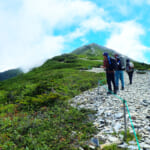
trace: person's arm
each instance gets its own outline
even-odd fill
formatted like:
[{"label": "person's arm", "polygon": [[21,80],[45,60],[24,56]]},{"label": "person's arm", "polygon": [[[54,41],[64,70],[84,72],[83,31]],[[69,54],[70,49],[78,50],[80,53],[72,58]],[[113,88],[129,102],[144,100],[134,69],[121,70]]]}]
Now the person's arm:
[{"label": "person's arm", "polygon": [[104,65],[101,65],[100,68],[105,68]]},{"label": "person's arm", "polygon": [[106,60],[104,60],[103,63],[104,64],[99,67],[103,68],[106,72]]},{"label": "person's arm", "polygon": [[103,68],[106,69],[106,58],[103,63]]}]

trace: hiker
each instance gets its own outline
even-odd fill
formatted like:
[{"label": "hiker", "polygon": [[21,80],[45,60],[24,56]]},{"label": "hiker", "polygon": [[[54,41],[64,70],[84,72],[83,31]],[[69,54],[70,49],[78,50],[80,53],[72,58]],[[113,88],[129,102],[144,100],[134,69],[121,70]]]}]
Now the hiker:
[{"label": "hiker", "polygon": [[134,65],[128,58],[126,61],[126,71],[129,77],[129,84],[132,84],[132,81],[134,69]]},{"label": "hiker", "polygon": [[115,54],[115,58],[117,62],[117,70],[115,72],[115,78],[116,90],[119,90],[119,78],[121,82],[121,87],[122,85],[121,90],[124,90],[124,73],[122,67],[123,64],[122,63],[118,54]]},{"label": "hiker", "polygon": [[102,68],[103,67],[105,69],[106,73],[107,82],[108,86],[108,90],[107,94],[112,94],[112,89],[111,82],[112,82],[114,90],[114,94],[116,94],[115,78],[114,73],[114,69],[112,69],[111,64],[112,66],[111,59],[108,54],[109,53],[104,52],[103,55],[104,59]]}]

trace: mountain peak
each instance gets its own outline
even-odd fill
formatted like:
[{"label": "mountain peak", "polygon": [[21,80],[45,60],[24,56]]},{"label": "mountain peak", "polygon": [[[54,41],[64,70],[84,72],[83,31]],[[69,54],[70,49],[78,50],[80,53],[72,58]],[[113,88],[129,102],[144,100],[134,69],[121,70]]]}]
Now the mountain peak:
[{"label": "mountain peak", "polygon": [[72,52],[73,54],[82,55],[86,55],[91,56],[89,55],[94,56],[94,55],[97,56],[102,56],[103,53],[106,52],[110,54],[110,56],[114,56],[114,54],[117,54],[123,56],[127,58],[130,58],[126,56],[124,56],[124,55],[120,53],[115,50],[109,48],[99,45],[96,43],[90,43],[92,44],[85,45],[76,49]]},{"label": "mountain peak", "polygon": [[92,44],[85,45],[76,49],[71,53],[76,54],[82,54],[80,55],[85,54],[91,55],[90,54],[90,52],[93,56],[95,52],[96,57],[98,54],[102,54],[104,52],[108,52],[109,54],[113,54],[117,53],[120,54],[114,50],[107,48],[103,46],[99,45],[95,43],[90,43]]}]

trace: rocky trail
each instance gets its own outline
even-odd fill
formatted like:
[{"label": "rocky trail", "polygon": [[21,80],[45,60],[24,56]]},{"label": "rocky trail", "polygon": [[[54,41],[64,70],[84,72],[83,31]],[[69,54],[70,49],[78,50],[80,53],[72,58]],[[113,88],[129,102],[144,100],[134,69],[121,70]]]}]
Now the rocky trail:
[{"label": "rocky trail", "polygon": [[[132,149],[139,149],[139,147],[144,150],[150,150],[150,73],[148,72],[145,74],[138,74],[134,71],[133,80],[133,84],[129,86],[129,80],[125,71],[124,73],[125,85],[125,89],[118,91],[117,95],[112,94],[107,96],[107,85],[103,85],[93,89],[86,91],[80,95],[73,98],[71,102],[71,105],[78,108],[85,108],[97,111],[96,115],[92,119],[94,125],[98,128],[99,132],[94,136],[100,140],[98,141],[103,141],[107,145],[117,143],[119,147],[123,148]],[[126,114],[127,122],[127,127],[131,133],[135,132],[141,136],[141,139],[131,141],[127,144],[128,143],[123,142],[123,135],[119,133],[124,130],[124,119],[123,99],[127,101],[128,110],[126,110],[127,116]],[[102,72],[101,69],[94,68],[90,71],[98,72]],[[132,120],[131,121],[128,113],[129,109],[130,115]],[[134,129],[131,127],[133,122]],[[138,147],[138,142],[140,143]]]}]

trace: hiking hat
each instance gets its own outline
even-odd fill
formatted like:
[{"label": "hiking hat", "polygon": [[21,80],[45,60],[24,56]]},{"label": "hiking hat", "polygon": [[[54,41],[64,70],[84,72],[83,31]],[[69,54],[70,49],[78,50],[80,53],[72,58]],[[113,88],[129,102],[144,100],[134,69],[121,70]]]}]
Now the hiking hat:
[{"label": "hiking hat", "polygon": [[117,58],[120,56],[117,54],[115,54],[114,57]]},{"label": "hiking hat", "polygon": [[106,57],[109,55],[107,54],[109,53],[105,52],[104,51],[103,56],[107,56]]}]

